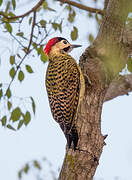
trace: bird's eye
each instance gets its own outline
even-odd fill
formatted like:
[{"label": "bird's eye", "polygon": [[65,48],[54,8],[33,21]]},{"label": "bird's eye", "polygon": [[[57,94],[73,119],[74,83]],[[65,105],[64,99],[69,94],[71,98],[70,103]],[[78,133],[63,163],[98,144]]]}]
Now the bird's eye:
[{"label": "bird's eye", "polygon": [[67,44],[67,41],[63,41],[64,44]]}]

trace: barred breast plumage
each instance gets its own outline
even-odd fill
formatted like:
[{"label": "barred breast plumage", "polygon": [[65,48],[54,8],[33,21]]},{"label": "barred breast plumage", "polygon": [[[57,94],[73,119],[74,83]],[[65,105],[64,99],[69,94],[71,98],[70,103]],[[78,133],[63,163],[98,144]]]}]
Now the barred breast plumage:
[{"label": "barred breast plumage", "polygon": [[76,116],[78,109],[79,104],[82,99],[83,99],[83,95],[85,90],[85,85],[83,76],[80,68],[73,58],[67,53],[69,52],[74,48],[80,47],[80,45],[72,45],[64,38],[60,37],[56,37],[49,40],[44,50],[45,54],[49,57],[49,62],[46,75],[46,87],[50,106],[53,117],[59,124],[64,133],[67,140],[68,146],[70,148],[73,141],[73,146],[75,151],[78,141],[78,134],[76,126]]},{"label": "barred breast plumage", "polygon": [[62,55],[58,57],[56,56],[53,57],[57,60],[49,60],[49,64],[47,69],[46,78],[46,87],[48,94],[49,101],[52,114],[55,120],[59,123],[62,130],[63,130],[68,142],[68,145],[71,146],[71,142],[73,141],[75,146],[76,146],[78,140],[78,136],[76,130],[74,122],[73,124],[76,115],[77,107],[79,102],[80,84],[80,73],[77,65],[74,59],[69,55],[65,55],[65,56]]}]

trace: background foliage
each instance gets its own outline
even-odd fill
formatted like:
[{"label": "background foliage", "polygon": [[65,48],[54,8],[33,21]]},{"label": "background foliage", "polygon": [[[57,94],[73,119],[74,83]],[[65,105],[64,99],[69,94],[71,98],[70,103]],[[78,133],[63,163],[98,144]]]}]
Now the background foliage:
[{"label": "background foliage", "polygon": [[[42,2],[40,1],[34,1],[34,7],[28,10],[24,10],[27,4],[32,2],[28,0],[23,1],[22,8],[20,0],[0,0],[0,30],[1,38],[0,36],[1,45],[4,40],[7,44],[11,39],[12,43],[11,48],[1,47],[0,56],[1,64],[4,62],[3,53],[7,52],[8,60],[7,65],[8,67],[6,71],[9,77],[7,82],[3,82],[1,76],[0,89],[0,117],[1,125],[10,129],[14,131],[19,130],[20,128],[29,124],[36,111],[36,107],[34,97],[21,97],[21,93],[17,98],[12,88],[12,84],[18,82],[23,83],[27,75],[31,77],[34,72],[32,65],[29,60],[31,58],[38,57],[44,64],[47,60],[47,56],[43,53],[43,49],[47,41],[56,33],[60,34],[66,31],[71,39],[71,40],[76,41],[80,35],[79,28],[76,24],[77,20],[77,16],[82,16],[82,10],[68,4],[53,0],[54,1],[45,0]],[[87,21],[93,20],[95,23],[98,31],[102,16],[99,12],[94,13],[90,10],[85,12],[85,16],[87,16]],[[19,178],[21,178],[23,172],[27,173],[29,171],[29,167],[37,167],[40,171],[41,167],[36,160],[26,165],[19,173]],[[128,63],[123,70],[124,73],[132,73],[132,59],[130,56]],[[100,9],[100,6],[103,10],[103,1],[95,0],[91,0],[89,4]],[[92,43],[95,37],[95,34],[91,32],[87,32],[87,42]],[[132,14],[128,18],[127,24],[131,29],[132,21]],[[87,6],[87,2],[78,0],[77,3]],[[40,2],[41,2],[41,5],[35,6]]]},{"label": "background foliage", "polygon": [[[33,71],[32,64],[28,64],[27,58],[31,58],[34,56],[39,56],[41,61],[44,63],[47,61],[47,56],[43,52],[43,48],[46,44],[47,40],[57,32],[60,34],[67,29],[72,41],[77,40],[79,35],[78,28],[75,24],[76,14],[81,14],[81,11],[75,8],[70,5],[66,4],[56,1],[43,1],[40,6],[36,8],[34,5],[34,11],[32,8],[26,12],[22,10],[23,14],[17,16],[17,7],[19,7],[20,1],[18,0],[5,1],[1,0],[0,3],[0,19],[1,31],[3,38],[7,37],[8,39],[13,41],[13,48],[9,50],[10,54],[8,58],[9,59],[8,64],[9,68],[8,72],[10,79],[7,83],[0,83],[1,110],[6,109],[5,111],[1,111],[1,123],[3,127],[6,127],[12,130],[19,130],[24,124],[26,127],[31,120],[31,116],[35,113],[36,108],[34,98],[29,96],[26,100],[31,106],[27,109],[23,109],[25,98],[18,96],[21,105],[17,105],[12,89],[12,85],[15,79],[22,83],[27,75],[27,74],[32,75]],[[101,16],[97,14],[93,14],[88,12],[87,14],[87,18],[95,18],[98,25],[100,22]],[[89,32],[88,39],[91,43],[94,38],[91,32],[90,34]],[[25,1],[23,6],[26,6],[26,3],[30,3],[30,1]],[[99,1],[93,1],[95,5]],[[3,51],[1,54],[1,61],[3,61],[2,56]],[[55,9],[53,7],[55,3]],[[7,52],[7,49],[3,50]]]}]

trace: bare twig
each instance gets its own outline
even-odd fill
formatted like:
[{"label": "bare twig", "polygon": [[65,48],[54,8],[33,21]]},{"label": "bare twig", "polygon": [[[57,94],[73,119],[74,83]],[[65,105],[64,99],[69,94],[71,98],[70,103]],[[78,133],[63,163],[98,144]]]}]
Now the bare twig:
[{"label": "bare twig", "polygon": [[20,62],[17,66],[17,68],[13,77],[8,86],[7,91],[9,89],[12,83],[15,78],[18,71],[21,65],[27,56],[30,52],[31,43],[32,43],[34,29],[36,20],[36,11],[34,11],[33,14],[33,20],[31,32],[29,43],[29,44],[26,50],[26,53]]},{"label": "bare twig", "polygon": [[25,48],[23,44],[12,34],[10,34],[14,39],[15,40],[24,48]]},{"label": "bare twig", "polygon": [[31,32],[29,44],[27,50],[27,54],[29,52],[32,41],[34,29],[36,21],[36,11],[34,11],[33,20]]},{"label": "bare twig", "polygon": [[97,13],[101,15],[105,15],[104,14],[103,10],[99,9],[86,6],[75,2],[70,0],[57,0],[63,3],[65,3],[73,6],[83,10],[88,11],[92,13]]},{"label": "bare twig", "polygon": [[0,11],[0,15],[9,20],[12,20],[18,18],[22,18],[28,15],[33,12],[34,12],[41,6],[44,1],[45,0],[40,0],[32,9],[21,15],[16,16],[12,16],[12,17],[6,15],[4,12]]}]

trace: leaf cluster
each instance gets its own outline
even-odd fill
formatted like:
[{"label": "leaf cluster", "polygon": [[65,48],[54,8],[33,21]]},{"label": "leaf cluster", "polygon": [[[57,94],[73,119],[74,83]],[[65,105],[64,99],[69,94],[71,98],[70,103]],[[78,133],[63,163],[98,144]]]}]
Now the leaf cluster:
[{"label": "leaf cluster", "polygon": [[34,176],[35,174],[36,179],[44,179],[44,173],[48,170],[51,177],[51,179],[57,180],[57,172],[56,172],[53,170],[51,162],[45,158],[40,159],[42,160],[33,160],[29,162],[28,162],[20,169],[18,173],[18,177],[19,179],[23,179],[23,175],[30,175],[28,174],[33,173]]},{"label": "leaf cluster", "polygon": [[[0,119],[2,127],[8,127],[6,128],[16,131],[14,130],[19,130],[23,125],[27,126],[31,120],[31,117],[33,113],[35,116],[36,108],[35,102],[33,98],[34,97],[29,97],[30,105],[31,103],[32,112],[29,110],[24,111],[22,107],[23,106],[15,106],[16,104],[17,103],[12,100],[16,98],[14,98],[10,89],[9,87],[6,91],[6,94],[2,88],[3,84],[0,84],[0,98],[1,104],[3,101],[5,111],[4,115],[3,112]],[[19,98],[19,99],[22,105],[23,104],[24,98]]]},{"label": "leaf cluster", "polygon": [[[63,4],[58,5],[59,9],[55,9],[56,6],[52,6],[50,1],[46,0],[36,9],[30,11],[19,16],[16,16],[15,11],[19,2],[15,0],[11,0],[6,3],[2,0],[0,0],[0,6],[2,10],[0,12],[0,20],[1,28],[3,32],[3,35],[8,35],[14,42],[16,48],[14,54],[10,49],[9,64],[10,69],[8,73],[10,77],[9,85],[5,90],[1,83],[0,90],[0,96],[1,102],[6,101],[6,113],[0,116],[2,126],[7,127],[14,130],[15,129],[20,129],[23,125],[27,126],[31,119],[32,111],[35,113],[35,103],[33,98],[29,97],[31,102],[32,110],[27,109],[24,113],[20,106],[14,106],[12,100],[14,97],[14,92],[11,91],[11,86],[16,78],[21,84],[27,75],[28,74],[32,78],[34,71],[31,63],[27,63],[27,57],[38,57],[43,63],[47,62],[47,56],[44,54],[43,49],[46,44],[47,40],[55,33],[63,34],[65,31],[65,27],[67,27],[69,31],[69,35],[73,41],[78,39],[79,35],[79,27],[75,24],[77,20],[77,13],[81,15],[77,8],[67,4]],[[88,16],[89,20],[94,19],[96,22],[98,28],[102,19],[102,17],[97,13],[92,15],[92,12],[88,12]],[[132,73],[132,61],[130,56],[127,65],[127,70]],[[89,32],[88,36],[88,40],[91,44],[94,40],[94,36],[92,32]],[[128,24],[132,25],[132,17],[129,15],[127,22]],[[52,18],[46,18],[46,12],[48,15],[52,15]],[[57,14],[61,8],[63,11],[61,14],[57,15]],[[11,125],[14,123],[17,123],[17,127],[15,128]],[[23,26],[30,31],[25,32]],[[95,5],[99,0],[94,0]],[[65,18],[62,17],[63,13],[65,13]]]}]

